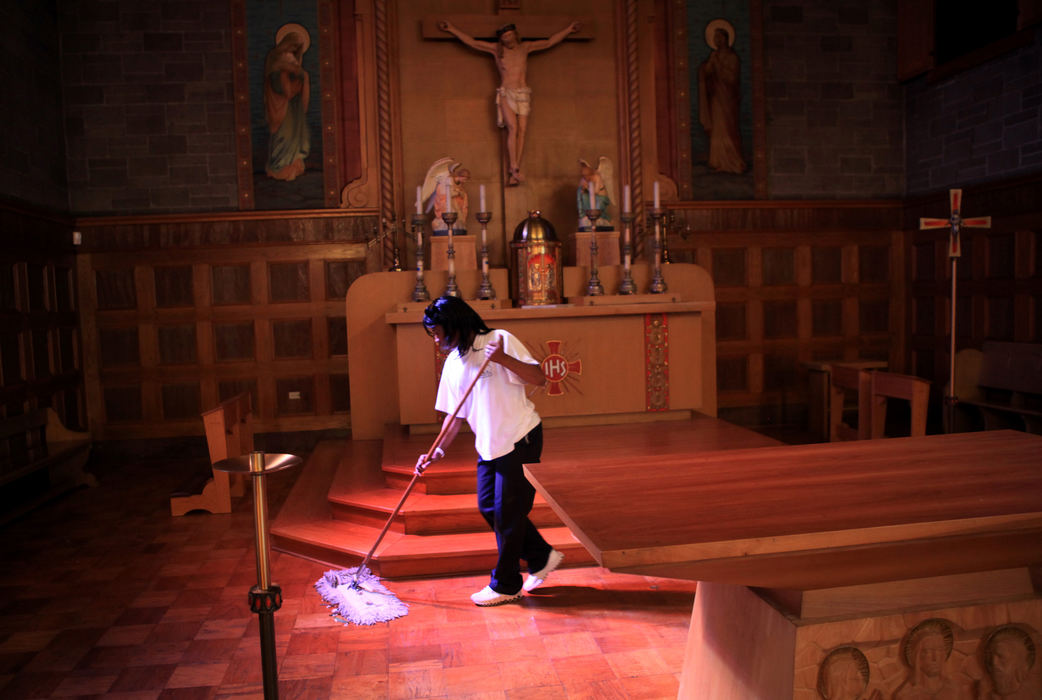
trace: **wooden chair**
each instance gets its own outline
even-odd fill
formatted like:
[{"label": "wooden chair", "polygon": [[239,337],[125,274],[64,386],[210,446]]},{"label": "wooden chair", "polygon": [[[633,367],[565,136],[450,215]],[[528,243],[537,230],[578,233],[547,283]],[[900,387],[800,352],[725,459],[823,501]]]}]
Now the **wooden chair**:
[{"label": "wooden chair", "polygon": [[[221,403],[215,408],[201,414],[212,464],[253,451],[253,436],[251,397],[250,393],[242,393]],[[194,510],[203,510],[213,513],[227,513],[231,511],[231,497],[244,495],[244,477],[237,474],[233,480],[227,472],[213,470],[200,493],[176,493],[170,499],[171,515],[179,516]]]},{"label": "wooden chair", "polygon": [[871,373],[870,386],[870,435],[872,439],[885,437],[887,399],[900,399],[910,403],[910,436],[917,437],[926,435],[927,414],[930,386],[930,382],[915,376],[879,371]]},{"label": "wooden chair", "polygon": [[[870,415],[871,411],[870,396],[870,374],[867,370],[836,363],[829,366],[829,441],[840,441],[866,439],[870,438]],[[850,394],[856,395],[857,411],[857,423],[856,427],[845,422],[844,416],[847,399]]]}]

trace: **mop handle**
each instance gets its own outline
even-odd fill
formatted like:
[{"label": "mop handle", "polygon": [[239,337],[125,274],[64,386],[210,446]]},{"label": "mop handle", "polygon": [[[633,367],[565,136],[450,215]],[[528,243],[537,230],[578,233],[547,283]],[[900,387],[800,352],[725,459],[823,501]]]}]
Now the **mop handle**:
[{"label": "mop handle", "polygon": [[[449,425],[454,421],[461,407],[465,403],[478,380],[491,360],[491,356],[487,356],[479,368],[456,407],[448,419],[444,421],[441,429],[426,455],[425,461],[429,462],[434,453],[444,438]],[[356,571],[360,572],[367,565],[411,491],[421,474],[414,472],[413,477],[387,521],[372,547]]]}]

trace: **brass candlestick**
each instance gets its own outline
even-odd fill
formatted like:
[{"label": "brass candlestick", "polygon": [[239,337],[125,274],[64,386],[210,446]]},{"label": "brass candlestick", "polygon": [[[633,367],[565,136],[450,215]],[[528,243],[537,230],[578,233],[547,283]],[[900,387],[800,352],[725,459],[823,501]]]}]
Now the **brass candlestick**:
[{"label": "brass candlestick", "polygon": [[482,275],[478,298],[483,300],[496,299],[496,294],[489,278],[489,265],[487,241],[487,225],[493,216],[491,212],[484,211],[476,213],[476,218],[482,227],[481,242],[481,275]]},{"label": "brass candlestick", "polygon": [[669,246],[669,233],[675,223],[675,212],[669,211],[667,216],[664,218],[664,222],[662,230],[662,264],[667,265],[673,263],[670,253]]},{"label": "brass candlestick", "polygon": [[604,289],[598,275],[597,260],[598,248],[596,236],[596,220],[601,216],[601,210],[595,208],[591,208],[586,210],[587,217],[590,221],[590,251],[589,276],[586,288],[586,296],[600,296],[604,294]]},{"label": "brass candlestick", "polygon": [[632,278],[631,269],[632,253],[631,232],[634,219],[632,212],[623,212],[620,217],[623,224],[623,276],[618,289],[618,294],[623,295],[636,294],[636,285]]},{"label": "brass candlestick", "polygon": [[[402,271],[400,259],[400,250],[398,244],[398,239],[397,235],[398,231],[398,225],[396,221],[391,221],[389,224],[390,233],[392,245],[392,263],[388,271]],[[402,224],[402,228],[404,228],[404,221]]]},{"label": "brass candlestick", "polygon": [[455,268],[455,264],[454,260],[455,254],[453,238],[453,227],[458,218],[458,213],[451,211],[446,211],[441,214],[442,220],[446,223],[448,236],[447,256],[448,278],[445,295],[450,296],[459,297],[460,295],[456,280]]},{"label": "brass candlestick", "polygon": [[664,210],[660,208],[651,208],[650,215],[653,221],[654,237],[654,241],[653,246],[654,250],[653,271],[652,279],[649,288],[650,293],[654,294],[658,294],[666,292],[668,288],[662,276],[662,244],[661,239],[662,235],[661,228]]},{"label": "brass candlestick", "polygon": [[413,215],[411,223],[416,242],[416,281],[413,292],[412,300],[415,302],[424,302],[429,300],[430,296],[424,281],[424,253],[423,248],[422,233],[425,222],[425,217],[418,213]]}]

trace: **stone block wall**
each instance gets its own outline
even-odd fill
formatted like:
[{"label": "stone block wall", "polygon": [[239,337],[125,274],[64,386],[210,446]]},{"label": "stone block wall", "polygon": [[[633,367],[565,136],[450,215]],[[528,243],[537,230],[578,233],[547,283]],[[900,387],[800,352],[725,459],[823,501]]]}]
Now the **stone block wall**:
[{"label": "stone block wall", "polygon": [[229,8],[227,3],[202,0],[166,0],[144,3],[133,0],[94,0],[90,2],[61,3],[59,16],[62,42],[62,70],[65,92],[65,129],[71,210],[78,215],[160,213],[237,209]]},{"label": "stone block wall", "polygon": [[7,2],[0,4],[0,19],[6,31],[0,70],[4,87],[3,137],[0,141],[0,191],[3,195],[47,210],[66,211],[68,207],[62,113],[60,60],[56,2]]},{"label": "stone block wall", "polygon": [[907,193],[912,195],[1042,171],[1042,27],[1038,27],[1032,43],[939,82],[931,82],[928,77],[919,78],[907,86]]},{"label": "stone block wall", "polygon": [[903,92],[896,78],[896,46],[897,18],[895,1],[864,3],[854,0],[835,2],[794,2],[790,0],[765,0],[763,7],[768,192],[771,199],[797,198],[850,199],[901,197],[904,193],[904,151]]}]

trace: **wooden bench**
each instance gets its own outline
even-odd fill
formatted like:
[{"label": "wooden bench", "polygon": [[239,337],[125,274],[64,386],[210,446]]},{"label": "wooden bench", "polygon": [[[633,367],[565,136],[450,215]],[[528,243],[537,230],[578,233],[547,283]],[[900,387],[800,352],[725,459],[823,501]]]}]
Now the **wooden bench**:
[{"label": "wooden bench", "polygon": [[972,429],[994,429],[1011,428],[1042,435],[1042,344],[989,341],[984,343],[981,350],[969,349],[960,351],[957,355],[956,393],[960,427]]},{"label": "wooden bench", "polygon": [[[210,457],[211,465],[225,459],[247,454],[253,450],[253,435],[251,397],[250,393],[242,393],[220,403],[217,407],[201,414]],[[202,481],[201,488],[189,486],[172,495],[170,500],[171,514],[178,517],[196,509],[213,513],[231,513],[231,498],[242,496],[244,492],[244,479],[240,474],[231,479],[227,472],[216,470],[211,469]]]},{"label": "wooden bench", "polygon": [[91,441],[88,433],[72,431],[63,426],[56,412],[49,407],[0,420],[0,523],[7,522],[59,495],[80,486],[97,486],[95,476],[83,471],[90,454]]}]

